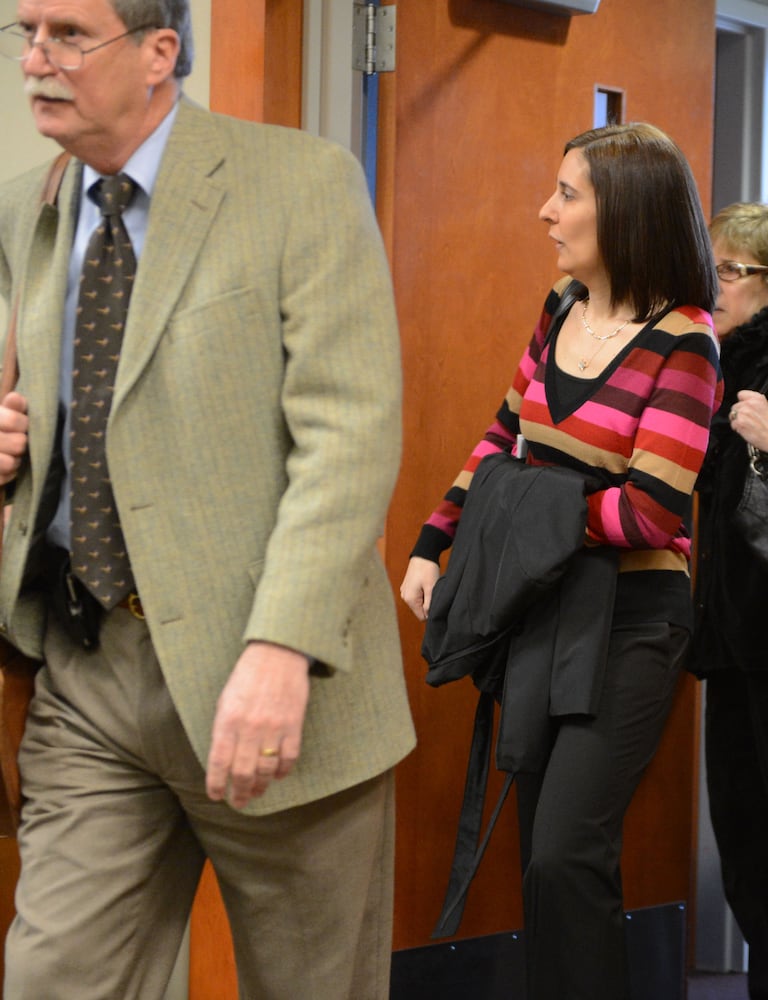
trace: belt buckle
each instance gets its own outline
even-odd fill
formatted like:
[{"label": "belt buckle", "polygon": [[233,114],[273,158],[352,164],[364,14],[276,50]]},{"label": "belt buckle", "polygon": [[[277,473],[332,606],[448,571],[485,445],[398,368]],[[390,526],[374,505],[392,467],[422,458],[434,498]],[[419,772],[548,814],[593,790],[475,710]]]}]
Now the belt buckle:
[{"label": "belt buckle", "polygon": [[145,620],[145,616],[139,595],[135,592],[131,592],[127,598],[127,608],[134,617],[139,620]]}]

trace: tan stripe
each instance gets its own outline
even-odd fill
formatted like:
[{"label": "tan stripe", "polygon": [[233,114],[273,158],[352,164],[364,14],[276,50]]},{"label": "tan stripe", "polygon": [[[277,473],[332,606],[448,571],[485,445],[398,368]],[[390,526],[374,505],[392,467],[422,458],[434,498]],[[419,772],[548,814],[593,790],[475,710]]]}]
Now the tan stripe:
[{"label": "tan stripe", "polygon": [[624,474],[627,470],[627,460],[624,455],[610,452],[567,434],[557,428],[525,421],[521,421],[521,430],[526,438],[536,444],[541,444],[564,452],[589,466],[605,469],[613,474]]},{"label": "tan stripe", "polygon": [[[696,479],[696,474],[674,462],[667,459],[655,452],[637,451],[633,455],[630,467],[641,467],[643,472],[663,481],[673,489],[690,494],[693,490]],[[693,456],[700,455],[695,449],[691,449]]]},{"label": "tan stripe", "polygon": [[619,572],[631,572],[653,570],[664,570],[681,571],[688,575],[688,562],[681,553],[677,553],[666,550],[633,550],[621,551]]}]

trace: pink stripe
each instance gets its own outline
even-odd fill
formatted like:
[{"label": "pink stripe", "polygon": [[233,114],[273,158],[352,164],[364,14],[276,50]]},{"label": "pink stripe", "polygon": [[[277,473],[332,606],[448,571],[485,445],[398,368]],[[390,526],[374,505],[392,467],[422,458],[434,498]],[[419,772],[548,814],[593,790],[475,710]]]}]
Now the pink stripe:
[{"label": "pink stripe", "polygon": [[706,448],[709,429],[678,415],[652,407],[647,407],[643,414],[640,430],[646,430],[651,431],[661,436],[684,442],[689,446],[701,447],[702,453]]},{"label": "pink stripe", "polygon": [[[481,440],[472,453],[473,457],[475,456],[484,457],[490,454],[496,453],[501,450],[498,445],[489,441]],[[494,433],[502,432],[504,437],[508,439],[509,435],[498,425],[496,425],[490,430]]]},{"label": "pink stripe", "polygon": [[534,374],[536,367],[528,351],[526,351],[519,365],[519,370],[524,376],[526,381],[530,381]]},{"label": "pink stripe", "polygon": [[635,395],[642,396],[647,396],[655,381],[655,374],[647,374],[644,372],[621,367],[614,372],[608,384],[616,386]]},{"label": "pink stripe", "polygon": [[671,389],[699,401],[706,402],[712,399],[714,387],[710,382],[691,371],[674,370],[668,367],[659,374],[658,384],[659,388]]},{"label": "pink stripe", "polygon": [[544,383],[537,380],[530,383],[525,394],[525,401],[546,405],[546,395]]},{"label": "pink stripe", "polygon": [[[594,495],[594,501],[590,507],[591,533],[598,539],[619,548],[629,548],[630,544],[621,527],[620,508],[624,505],[631,514],[637,532],[644,540],[649,549],[660,549],[671,547],[680,551],[690,550],[690,546],[676,542],[672,545],[673,535],[668,531],[660,528],[646,515],[632,505],[624,489],[614,488]],[[664,508],[657,507],[659,513],[664,514]]]},{"label": "pink stripe", "polygon": [[596,513],[599,527],[597,533],[597,537],[613,545],[621,547],[627,547],[627,542],[621,531],[618,510],[618,503],[620,496],[620,489],[612,489],[594,495],[594,499],[597,503],[590,502],[590,509]]},{"label": "pink stripe", "polygon": [[608,429],[624,437],[633,435],[637,424],[637,417],[618,410],[613,407],[605,405],[592,401],[588,401],[578,409],[578,419],[602,429]]},{"label": "pink stripe", "polygon": [[436,511],[428,518],[427,523],[435,527],[452,536],[454,533],[456,524],[455,519],[452,519],[440,514]]},{"label": "pink stripe", "polygon": [[677,369],[670,365],[664,366],[660,371],[647,373],[641,370],[620,367],[611,377],[610,383],[639,396],[648,396],[655,383],[660,388],[675,390],[702,402],[710,400],[714,388],[707,378],[707,372],[712,370],[704,359],[697,359],[697,367],[701,367],[701,373],[687,369]]}]

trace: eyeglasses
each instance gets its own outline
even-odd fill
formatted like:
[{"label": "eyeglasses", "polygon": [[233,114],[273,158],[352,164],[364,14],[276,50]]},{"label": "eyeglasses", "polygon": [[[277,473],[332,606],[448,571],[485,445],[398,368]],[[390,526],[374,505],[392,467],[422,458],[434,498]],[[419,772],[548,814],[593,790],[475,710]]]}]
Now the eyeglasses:
[{"label": "eyeglasses", "polygon": [[756,274],[764,273],[768,272],[768,266],[756,265],[748,265],[733,261],[725,261],[715,267],[721,281],[728,282],[732,282]]},{"label": "eyeglasses", "polygon": [[78,70],[82,67],[85,56],[123,38],[142,31],[155,30],[155,26],[150,24],[142,25],[124,32],[89,49],[84,49],[75,43],[56,38],[50,38],[40,41],[35,41],[20,23],[15,23],[0,27],[0,56],[23,63],[29,59],[36,47],[41,48],[50,64],[58,69],[70,71]]}]

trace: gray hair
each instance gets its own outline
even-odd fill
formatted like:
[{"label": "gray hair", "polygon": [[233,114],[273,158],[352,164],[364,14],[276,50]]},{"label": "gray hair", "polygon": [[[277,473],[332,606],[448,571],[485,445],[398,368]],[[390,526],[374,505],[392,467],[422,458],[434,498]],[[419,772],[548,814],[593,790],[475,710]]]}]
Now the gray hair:
[{"label": "gray hair", "polygon": [[148,24],[156,28],[171,28],[177,33],[180,43],[180,49],[174,72],[175,78],[182,79],[191,72],[194,53],[189,0],[111,0],[114,10],[129,30]]}]

